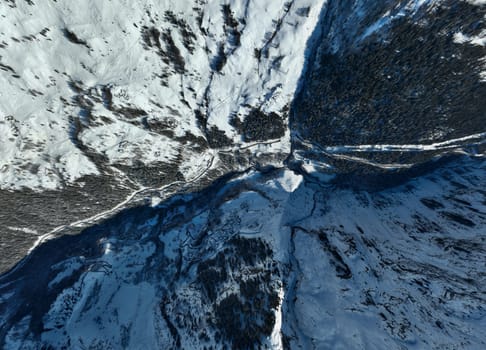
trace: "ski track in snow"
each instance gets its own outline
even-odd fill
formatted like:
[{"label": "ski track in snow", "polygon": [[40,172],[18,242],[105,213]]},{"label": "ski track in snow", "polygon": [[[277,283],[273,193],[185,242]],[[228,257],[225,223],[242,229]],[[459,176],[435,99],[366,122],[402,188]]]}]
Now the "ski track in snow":
[{"label": "ski track in snow", "polygon": [[[397,145],[389,144],[360,145],[323,146],[316,143],[309,142],[309,141],[302,138],[296,134],[293,135],[301,144],[311,148],[317,148],[325,152],[330,153],[364,152],[411,152],[432,151],[456,149],[467,146],[474,146],[486,143],[486,132],[484,132],[463,137],[430,144],[401,144]],[[475,140],[477,141],[464,144],[460,142],[464,141],[470,141]]]},{"label": "ski track in snow", "polygon": [[[426,151],[445,150],[458,148],[466,146],[479,145],[486,143],[486,132],[484,132],[463,137],[430,144],[412,144],[394,145],[388,144],[366,145],[349,145],[337,146],[323,147],[323,150],[333,153],[354,152],[413,152]],[[478,140],[476,141],[465,145],[460,143],[463,141],[470,141],[473,140]]]},{"label": "ski track in snow", "polygon": [[[435,151],[447,151],[442,154],[458,153],[478,157],[484,157],[484,154],[478,154],[473,151],[467,150],[473,147],[482,145],[486,143],[486,133],[480,133],[458,138],[430,144],[396,145],[388,144],[366,145],[323,146],[306,140],[295,134],[292,136],[302,145],[314,151],[311,152],[316,153],[316,150],[329,157],[363,164],[382,169],[390,170],[395,169],[407,169],[412,167],[417,164],[411,163],[381,163],[353,155],[346,155],[346,153],[367,153],[405,152],[415,153]],[[304,160],[306,159],[298,153],[301,152],[294,152],[295,159]],[[323,163],[312,161],[317,164],[319,163],[321,167],[326,165]]]},{"label": "ski track in snow", "polygon": [[187,185],[196,181],[202,177],[213,166],[214,156],[211,160],[206,169],[189,181],[177,181],[157,188],[143,187],[133,192],[127,196],[125,200],[121,202],[114,207],[110,209],[94,215],[88,218],[83,219],[64,225],[55,228],[49,232],[39,237],[37,240],[29,250],[28,254],[39,245],[51,239],[56,237],[56,234],[66,229],[75,227],[78,228],[86,227],[88,225],[92,225],[98,221],[114,215],[125,208],[131,203],[133,199],[145,192],[155,191],[159,191],[162,198],[164,197],[161,192],[171,187],[181,185],[179,186]]}]

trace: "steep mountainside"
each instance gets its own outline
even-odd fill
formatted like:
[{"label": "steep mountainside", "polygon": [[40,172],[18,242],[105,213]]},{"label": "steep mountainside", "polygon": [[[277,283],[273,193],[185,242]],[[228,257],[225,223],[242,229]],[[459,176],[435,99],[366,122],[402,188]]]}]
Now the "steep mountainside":
[{"label": "steep mountainside", "polygon": [[[145,1],[27,1],[2,1],[0,9],[0,199],[8,204],[1,214],[3,244],[9,254],[1,264],[3,270],[25,253],[38,237],[67,223],[90,218],[125,201],[144,200],[150,191],[191,183],[201,186],[230,171],[244,169],[255,163],[280,164],[290,150],[289,132],[287,126],[289,108],[302,69],[307,39],[315,27],[323,1],[302,0],[290,1]],[[14,207],[15,213],[6,209]]]},{"label": "steep mountainside", "polygon": [[[307,68],[301,79],[301,89],[295,100],[290,128],[295,132],[294,147],[304,153],[303,158],[314,158],[332,166],[331,172],[367,172],[379,170],[407,168],[458,149],[473,154],[484,152],[486,97],[486,29],[484,22],[486,3],[478,1],[363,1],[359,0],[337,1],[330,0],[323,9],[318,27],[311,39],[315,43],[309,51]],[[317,148],[318,156],[313,156]]]},{"label": "steep mountainside", "polygon": [[0,275],[0,349],[486,349],[486,204],[485,1],[398,0],[190,1],[37,1],[10,0],[0,4],[0,196],[0,266],[5,272]]},{"label": "steep mountainside", "polygon": [[309,175],[297,175],[287,170],[272,170],[264,174],[252,172],[226,178],[199,193],[175,197],[157,206],[130,209],[76,236],[66,236],[40,245],[18,268],[0,278],[1,344],[7,349],[27,348],[160,349],[236,348],[401,349],[478,349],[486,346],[484,335],[486,295],[485,289],[486,221],[485,162],[461,158],[427,175],[391,189],[375,192],[324,185]]}]

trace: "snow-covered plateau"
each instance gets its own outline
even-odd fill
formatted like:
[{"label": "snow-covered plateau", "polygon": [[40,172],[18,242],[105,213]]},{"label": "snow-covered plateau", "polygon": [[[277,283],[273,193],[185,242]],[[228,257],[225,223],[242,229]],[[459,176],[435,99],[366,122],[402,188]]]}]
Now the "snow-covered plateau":
[{"label": "snow-covered plateau", "polygon": [[5,0],[0,5],[0,273],[0,349],[486,349],[486,2],[482,0],[180,0]]}]

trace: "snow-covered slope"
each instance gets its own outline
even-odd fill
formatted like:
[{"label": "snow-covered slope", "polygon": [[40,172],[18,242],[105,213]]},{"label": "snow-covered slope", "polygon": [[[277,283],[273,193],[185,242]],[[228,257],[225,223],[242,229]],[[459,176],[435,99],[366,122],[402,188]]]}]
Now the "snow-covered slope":
[{"label": "snow-covered slope", "polygon": [[252,172],[225,180],[199,193],[175,197],[157,206],[131,209],[78,235],[50,241],[36,249],[22,265],[0,279],[1,343],[4,349],[51,347],[56,348],[196,349],[209,348],[275,348],[356,349],[479,349],[485,346],[486,302],[484,263],[486,256],[485,234],[486,220],[484,160],[462,158],[427,175],[390,189],[374,192],[324,185],[308,174],[296,175],[290,170],[273,170],[264,174]]},{"label": "snow-covered slope", "polygon": [[[484,3],[480,1],[386,1],[382,4],[358,0],[345,2],[305,0],[283,1],[140,1],[135,4],[128,1],[21,1],[2,1],[0,11],[0,200],[15,208],[15,216],[7,209],[1,215],[5,249],[21,256],[41,235],[58,230],[69,223],[91,222],[90,218],[101,218],[144,198],[151,191],[159,192],[167,186],[191,184],[198,188],[229,172],[253,166],[280,165],[294,147],[293,157],[329,174],[406,168],[452,151],[484,153],[484,56]],[[0,269],[5,269],[14,258],[10,256],[0,263]],[[292,105],[296,88],[300,92]]]},{"label": "snow-covered slope", "polygon": [[32,188],[37,190],[59,188],[89,175],[116,174],[110,167],[116,167],[126,172],[125,166],[140,164],[147,167],[158,167],[162,173],[179,171],[184,178],[189,178],[204,166],[208,145],[214,148],[270,139],[278,141],[278,149],[284,152],[289,149],[289,134],[285,127],[288,109],[302,69],[307,38],[313,32],[323,1],[308,0],[255,2],[247,0],[229,1],[97,1],[5,1],[0,4],[0,99],[0,189]]},{"label": "snow-covered slope", "polygon": [[129,1],[125,0],[107,1],[28,1],[21,0],[0,2],[0,201],[6,203],[0,212],[0,231],[0,270],[4,271],[26,254],[35,242],[48,232],[56,232],[72,222],[79,227],[113,213],[124,207],[154,196],[163,197],[189,184],[199,188],[230,171],[245,169],[253,164],[281,164],[290,151],[290,133],[287,127],[289,108],[304,64],[307,39],[315,28],[324,0],[266,1]]},{"label": "snow-covered slope", "polygon": [[221,348],[388,349],[486,349],[486,271],[486,182],[484,110],[485,1],[419,0],[374,2],[361,0],[227,1],[35,1],[11,0],[0,3],[0,202],[0,267],[18,265],[0,276],[0,349],[217,349]]},{"label": "snow-covered slope", "polygon": [[[322,148],[317,157],[333,166],[332,172],[350,172],[350,164],[360,163],[359,167],[377,170],[406,168],[457,150],[474,154],[484,152],[486,116],[486,84],[484,80],[486,56],[486,28],[485,24],[486,6],[485,1],[456,1],[452,0],[430,1],[337,1],[327,2],[312,40],[317,43],[310,48],[300,91],[295,100],[290,126],[296,135],[294,148],[304,152],[304,158],[316,158],[311,154]],[[309,142],[313,146],[306,152]]]}]

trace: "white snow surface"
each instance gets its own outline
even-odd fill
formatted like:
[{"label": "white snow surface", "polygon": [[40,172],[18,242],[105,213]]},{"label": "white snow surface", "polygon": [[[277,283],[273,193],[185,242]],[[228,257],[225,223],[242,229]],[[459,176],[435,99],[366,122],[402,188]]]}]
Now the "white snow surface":
[{"label": "white snow surface", "polygon": [[[195,117],[195,110],[200,108],[207,117],[208,128],[217,127],[237,144],[243,144],[241,137],[230,124],[230,114],[243,119],[252,108],[259,108],[264,112],[281,112],[291,101],[303,64],[307,39],[313,30],[325,0],[265,1],[236,0],[226,1],[164,1],[144,0],[135,2],[126,0],[103,1],[91,0],[82,1],[61,0],[57,1],[2,1],[0,7],[0,189],[55,189],[74,182],[85,175],[97,175],[102,170],[75,144],[80,142],[91,151],[105,157],[108,164],[130,165],[136,160],[146,165],[160,162],[169,163],[182,156],[182,167],[188,172],[200,156],[175,138],[188,134],[204,136]],[[118,111],[122,108],[144,111],[147,123],[169,125],[175,137],[168,137],[143,127],[140,116],[132,118]],[[184,61],[184,70],[177,69],[175,62],[161,59],[160,51],[170,52],[170,39]],[[222,5],[228,5],[239,37],[239,45],[225,18]],[[224,52],[225,63],[218,72],[212,68],[220,52]],[[278,150],[289,151],[289,133],[278,142]],[[148,28],[156,28],[159,38],[144,40]],[[111,89],[112,101],[110,107],[103,94],[104,87]],[[89,108],[89,114],[75,102],[76,98],[83,100]],[[304,16],[297,10],[309,7],[308,15]],[[257,49],[262,52],[260,60],[255,57]]]},{"label": "white snow surface", "polygon": [[[261,347],[282,349],[284,333],[292,348],[317,349],[486,349],[484,275],[485,240],[484,159],[479,158],[451,165],[396,187],[374,192],[337,188],[328,182],[333,176],[320,173],[328,165],[305,160],[302,169],[313,175],[313,182],[287,169],[268,174],[250,173],[228,182],[224,188],[203,200],[209,204],[193,210],[190,194],[168,211],[159,197],[149,197],[150,218],[132,214],[105,228],[95,246],[103,248],[95,260],[76,253],[49,267],[51,279],[46,286],[51,292],[75,275],[75,281],[59,291],[42,318],[44,329],[39,339],[30,334],[31,314],[15,320],[5,336],[5,349],[36,348],[40,344],[61,349],[69,338],[71,348],[164,349],[174,345],[169,322],[183,315],[205,316],[214,305],[205,304],[202,289],[194,287],[198,262],[214,257],[230,238],[263,239],[272,249],[272,257],[280,274],[272,274],[271,287],[279,296],[273,328]],[[305,47],[325,0],[276,1],[138,1],[49,1],[3,1],[0,6],[0,189],[56,189],[86,176],[103,172],[77,143],[106,158],[107,165],[132,165],[135,160],[146,165],[171,162],[183,158],[180,166],[186,181],[198,176],[200,169],[213,160],[215,151],[196,152],[178,139],[188,134],[205,137],[193,111],[201,108],[207,115],[208,127],[216,126],[237,145],[220,151],[231,153],[236,147],[257,153],[289,151],[289,131],[283,138],[263,143],[245,143],[230,122],[230,116],[245,117],[254,106],[265,112],[281,112],[291,100],[303,67]],[[467,144],[484,144],[484,133],[433,144],[389,145],[343,145],[321,149],[343,159],[367,161],[347,154],[357,152],[407,152],[455,149]],[[216,345],[202,340],[185,323],[177,324],[182,349]],[[0,319],[4,325],[19,297],[12,285],[0,285],[0,303],[7,310]],[[184,59],[183,73],[172,61],[166,62],[158,54],[171,43],[161,37],[168,34]],[[213,304],[238,291],[235,278],[246,279],[253,271],[235,271]],[[71,224],[75,226],[117,213],[142,187],[113,209]],[[239,33],[240,46],[225,21],[222,5],[229,5]],[[159,30],[161,50],[154,41],[148,49],[143,36],[144,27]],[[147,123],[170,125],[173,136],[143,128],[143,117]],[[456,34],[457,43],[484,45],[483,39]],[[186,317],[198,331],[206,328],[212,337],[211,323]],[[431,1],[406,1],[405,10],[412,12]],[[218,72],[211,68],[222,50],[227,60]],[[122,108],[147,112],[145,117],[122,114]],[[371,25],[367,36],[388,23],[380,21]],[[161,304],[168,297],[169,317],[162,315]],[[82,44],[69,42],[64,29],[75,35]],[[386,169],[408,164],[377,164]],[[15,231],[32,233],[29,228],[11,227]],[[111,90],[112,102],[107,101],[106,86]],[[298,10],[309,7],[307,17]],[[85,107],[73,102],[80,98]],[[485,1],[469,1],[481,6]]]},{"label": "white snow surface", "polygon": [[[333,187],[306,180],[288,170],[275,171],[270,175],[251,173],[229,182],[209,199],[205,197],[201,206],[193,206],[191,196],[164,211],[163,206],[132,214],[103,227],[102,238],[97,242],[103,253],[94,260],[80,256],[70,257],[52,266],[54,273],[49,290],[82,268],[71,286],[61,289],[43,317],[44,330],[40,339],[33,338],[25,317],[10,325],[5,340],[5,349],[39,344],[60,348],[69,341],[72,348],[90,348],[165,349],[175,346],[174,329],[179,333],[177,348],[192,349],[223,345],[215,335],[219,328],[214,326],[216,306],[233,293],[239,293],[238,281],[247,280],[267,265],[252,265],[242,269],[229,269],[213,300],[209,301],[198,281],[200,263],[215,257],[232,238],[261,239],[271,247],[270,261],[274,261],[280,273],[272,272],[269,287],[279,298],[272,330],[261,342],[261,348],[282,349],[284,337],[292,348],[319,349],[479,349],[485,346],[484,248],[484,196],[478,191],[484,178],[484,160],[469,160],[455,163],[397,187],[375,192]],[[0,285],[2,302],[14,309],[19,294],[7,292],[10,285]],[[239,256],[225,255],[226,261],[238,261]],[[209,338],[199,336],[202,330]]]}]

